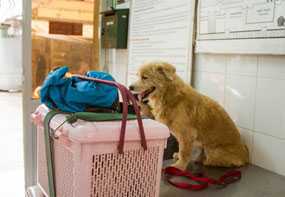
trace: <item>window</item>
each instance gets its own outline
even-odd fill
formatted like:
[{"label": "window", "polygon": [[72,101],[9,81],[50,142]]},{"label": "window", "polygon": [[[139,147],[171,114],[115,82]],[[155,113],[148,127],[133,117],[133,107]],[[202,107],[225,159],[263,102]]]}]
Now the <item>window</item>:
[{"label": "window", "polygon": [[49,33],[52,34],[56,34],[73,35],[82,35],[82,31],[83,25],[80,23],[76,23],[60,22],[50,21],[49,24]]}]

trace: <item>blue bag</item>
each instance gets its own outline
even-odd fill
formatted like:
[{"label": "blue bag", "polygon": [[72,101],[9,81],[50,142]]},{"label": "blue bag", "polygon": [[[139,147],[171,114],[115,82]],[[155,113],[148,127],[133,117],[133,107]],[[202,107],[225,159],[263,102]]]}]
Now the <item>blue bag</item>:
[{"label": "blue bag", "polygon": [[[118,100],[118,91],[116,87],[114,87],[100,83],[98,83],[91,81],[87,81],[74,77],[67,78],[65,75],[68,71],[68,67],[64,66],[56,69],[49,73],[42,86],[40,90],[40,99],[41,103],[46,104],[49,108],[53,109],[57,109],[64,112],[79,112],[86,111],[87,108],[112,108],[113,104]],[[100,79],[114,81],[113,77],[107,73],[95,71],[91,71],[86,74],[86,76]]]}]

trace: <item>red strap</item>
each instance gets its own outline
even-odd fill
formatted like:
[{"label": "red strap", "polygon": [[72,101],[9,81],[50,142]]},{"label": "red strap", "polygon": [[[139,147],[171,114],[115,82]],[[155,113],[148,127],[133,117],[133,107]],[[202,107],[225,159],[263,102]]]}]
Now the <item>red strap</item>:
[{"label": "red strap", "polygon": [[145,135],[144,131],[143,124],[140,112],[139,105],[138,107],[137,101],[133,94],[129,91],[127,90],[128,97],[131,101],[131,102],[133,105],[135,112],[137,116],[137,118],[140,134],[141,140],[141,144],[145,151],[146,149],[147,151],[147,144]]},{"label": "red strap", "polygon": [[[241,179],[241,172],[238,170],[232,170],[227,172],[222,176],[218,179],[207,177],[202,174],[200,175],[202,176],[196,176],[192,174],[193,173],[187,171],[183,171],[174,167],[168,167],[163,170],[166,178],[167,182],[174,186],[178,188],[190,190],[201,190],[206,188],[210,185],[217,185],[223,187],[227,185],[237,181]],[[173,177],[184,177],[197,183],[198,184],[192,184],[185,182],[178,182],[173,180]]]},{"label": "red strap", "polygon": [[75,77],[86,80],[93,81],[104,84],[114,86],[118,88],[122,96],[123,101],[123,105],[122,120],[120,136],[119,140],[118,149],[119,153],[123,154],[125,136],[127,119],[128,111],[128,105],[131,99],[131,101],[134,107],[137,117],[138,124],[140,133],[142,147],[146,150],[147,149],[147,145],[144,130],[142,121],[138,105],[136,100],[130,91],[124,86],[123,85],[113,81],[104,80],[85,76],[79,75],[72,75]]}]

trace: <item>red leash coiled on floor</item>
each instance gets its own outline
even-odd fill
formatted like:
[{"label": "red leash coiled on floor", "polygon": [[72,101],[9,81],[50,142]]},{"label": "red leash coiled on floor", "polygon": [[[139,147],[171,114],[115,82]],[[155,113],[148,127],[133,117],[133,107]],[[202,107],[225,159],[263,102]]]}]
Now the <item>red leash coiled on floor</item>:
[{"label": "red leash coiled on floor", "polygon": [[[223,175],[217,179],[212,178],[208,177],[201,173],[202,174],[195,175],[190,172],[186,171],[183,171],[174,167],[168,167],[163,170],[163,171],[165,175],[166,181],[170,184],[176,187],[181,189],[192,190],[196,191],[205,189],[211,185],[215,185],[220,187],[222,188],[241,179],[241,171],[237,170],[231,170],[227,172]],[[174,181],[173,178],[175,177],[183,177],[193,181],[197,183],[196,184],[192,184],[187,182],[179,181]]]}]

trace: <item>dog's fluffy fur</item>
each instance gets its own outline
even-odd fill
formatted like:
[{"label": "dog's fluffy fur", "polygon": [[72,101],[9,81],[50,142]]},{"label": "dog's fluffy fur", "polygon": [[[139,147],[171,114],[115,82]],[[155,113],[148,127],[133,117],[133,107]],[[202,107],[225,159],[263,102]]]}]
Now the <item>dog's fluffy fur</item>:
[{"label": "dog's fluffy fur", "polygon": [[151,111],[155,119],[167,125],[179,143],[179,152],[173,156],[178,158],[173,166],[185,170],[190,162],[193,147],[200,147],[203,151],[203,156],[202,161],[204,165],[226,167],[246,165],[249,159],[248,150],[245,144],[242,143],[239,132],[233,121],[221,106],[216,102],[208,97],[197,92],[191,86],[184,83],[180,77],[176,73],[175,67],[165,62],[154,62],[143,65],[139,71],[139,80],[130,86],[130,89],[142,93],[148,101]]}]

